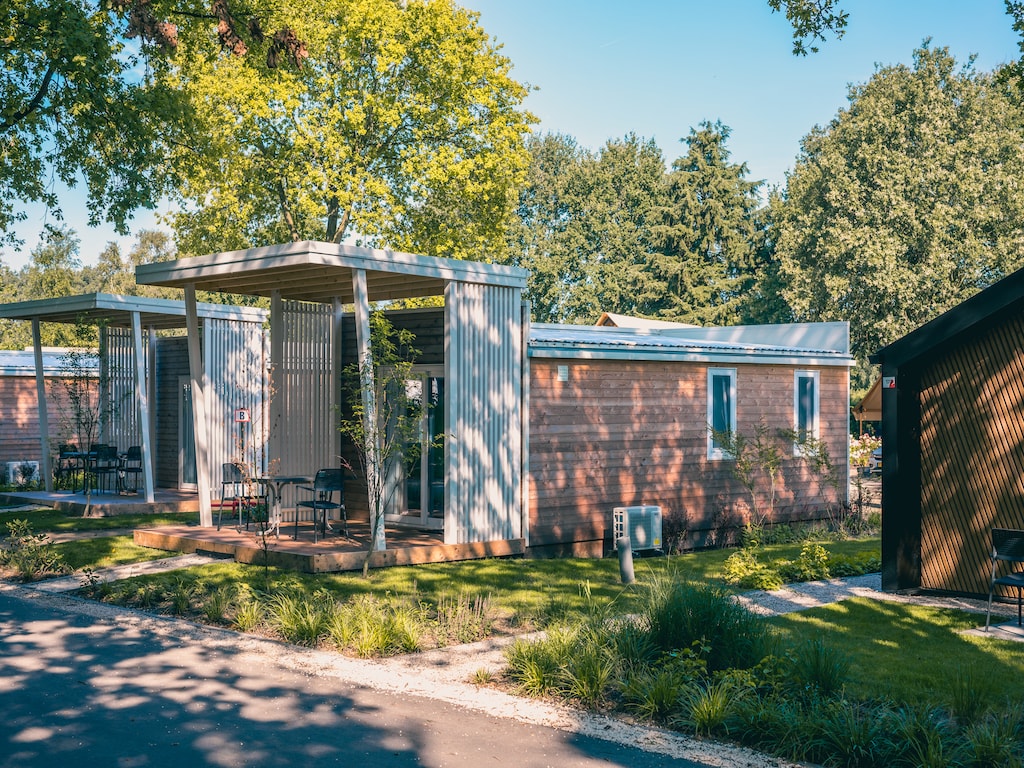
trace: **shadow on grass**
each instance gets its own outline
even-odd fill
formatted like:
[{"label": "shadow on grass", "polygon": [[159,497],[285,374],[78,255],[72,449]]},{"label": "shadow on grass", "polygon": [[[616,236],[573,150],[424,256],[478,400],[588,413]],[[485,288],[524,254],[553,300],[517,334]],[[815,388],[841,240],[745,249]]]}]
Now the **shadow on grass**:
[{"label": "shadow on grass", "polygon": [[951,609],[941,609],[863,598],[856,598],[831,605],[772,618],[771,623],[778,628],[784,640],[794,643],[820,636],[851,659],[849,693],[857,698],[878,696],[880,691],[897,703],[949,706],[953,679],[960,670],[969,670],[976,685],[981,686],[992,707],[1020,697],[1020,680],[1024,678],[1024,644],[989,638],[962,635],[962,631],[984,625],[984,616]]}]

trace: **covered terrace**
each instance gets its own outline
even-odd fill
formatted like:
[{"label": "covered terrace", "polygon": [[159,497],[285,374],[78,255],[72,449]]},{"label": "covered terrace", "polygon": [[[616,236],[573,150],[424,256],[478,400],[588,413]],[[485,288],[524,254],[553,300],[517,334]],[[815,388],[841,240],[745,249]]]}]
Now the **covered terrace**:
[{"label": "covered terrace", "polygon": [[[200,384],[207,379],[198,336],[192,333],[198,319],[197,291],[263,296],[270,299],[270,355],[267,369],[266,472],[268,476],[311,475],[319,468],[338,467],[342,451],[337,412],[342,402],[341,387],[343,309],[351,305],[355,334],[355,358],[360,364],[360,391],[366,414],[374,414],[379,393],[373,378],[370,320],[371,303],[410,298],[443,296],[443,386],[437,389],[443,401],[443,543],[448,546],[511,541],[520,552],[528,534],[525,516],[524,385],[526,317],[522,298],[527,272],[518,268],[327,243],[305,241],[137,266],[137,283],[183,288],[192,380],[201,528],[213,527],[214,479],[211,475],[209,421],[204,416],[211,393]],[[374,445],[367,446],[367,475],[384,471]],[[383,525],[374,525],[373,550],[387,550]],[[366,483],[367,495],[377,484]]]}]

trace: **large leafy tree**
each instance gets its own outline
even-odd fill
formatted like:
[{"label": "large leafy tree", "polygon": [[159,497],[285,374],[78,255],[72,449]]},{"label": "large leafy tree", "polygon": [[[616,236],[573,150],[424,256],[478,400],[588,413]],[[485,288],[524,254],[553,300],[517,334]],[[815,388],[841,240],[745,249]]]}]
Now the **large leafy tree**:
[{"label": "large leafy tree", "polygon": [[459,257],[485,257],[503,233],[528,158],[522,146],[532,118],[519,107],[527,91],[509,75],[510,61],[500,54],[473,14],[446,0],[322,0],[289,3],[273,12],[274,24],[296,30],[309,54],[301,68],[267,70],[256,57],[209,56],[205,49],[181,44],[172,81],[189,97],[204,126],[194,141],[175,147],[172,158],[180,179],[176,194],[183,211],[173,218],[179,248],[187,254],[302,239],[337,241],[353,235],[366,243]]},{"label": "large leafy tree", "polygon": [[699,324],[734,324],[742,319],[743,304],[754,282],[757,252],[762,239],[760,182],[748,181],[745,163],[731,163],[726,145],[730,130],[720,122],[704,122],[685,139],[687,153],[673,162],[671,171],[666,178],[666,197],[664,206],[658,210],[654,230],[658,250],[650,258],[649,272],[651,280],[639,306],[643,314]]},{"label": "large leafy tree", "polygon": [[798,319],[850,320],[854,355],[863,358],[1020,266],[1024,253],[1024,152],[1024,116],[1015,93],[988,74],[974,72],[971,62],[960,68],[946,49],[925,46],[915,52],[912,66],[881,67],[867,83],[850,88],[849,105],[824,128],[816,129],[803,140],[801,153],[773,214],[777,224],[777,250],[786,299]]},{"label": "large leafy tree", "polygon": [[[246,40],[265,38],[257,11],[249,8],[246,0],[230,3],[224,0],[7,0],[0,4],[0,242],[16,242],[10,226],[24,216],[22,204],[42,201],[60,221],[60,207],[52,183],[56,178],[73,187],[84,180],[91,222],[110,221],[123,233],[135,209],[154,206],[168,178],[164,144],[196,132],[178,92],[165,86],[158,76],[181,39],[213,53],[223,48],[239,55],[248,51]],[[302,43],[280,29],[265,48],[276,52],[273,64],[299,62]]]},{"label": "large leafy tree", "polygon": [[559,134],[531,138],[529,145],[531,160],[527,182],[520,192],[516,225],[512,228],[506,260],[532,270],[526,296],[531,300],[533,319],[543,322],[594,322],[603,311],[630,313],[638,311],[637,299],[648,278],[644,269],[651,250],[649,216],[658,204],[665,169],[663,155],[655,143],[630,134],[621,140],[610,140],[595,154],[578,147],[572,138]]}]

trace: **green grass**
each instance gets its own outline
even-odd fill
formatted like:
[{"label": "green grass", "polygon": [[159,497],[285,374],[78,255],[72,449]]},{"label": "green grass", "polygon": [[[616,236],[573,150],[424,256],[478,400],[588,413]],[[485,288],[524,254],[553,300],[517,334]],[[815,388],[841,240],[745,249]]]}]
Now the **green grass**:
[{"label": "green grass", "polygon": [[850,658],[848,695],[859,699],[888,698],[899,704],[950,706],[957,670],[969,670],[975,686],[980,688],[991,706],[1002,705],[1007,699],[1018,700],[1020,695],[1020,682],[1024,677],[1024,644],[959,634],[963,630],[984,625],[984,616],[950,609],[940,609],[861,598],[857,598],[814,609],[775,617],[770,620],[787,642],[796,643],[819,638]]},{"label": "green grass", "polygon": [[[413,597],[435,604],[454,595],[487,598],[497,613],[513,623],[542,625],[596,608],[619,614],[636,611],[639,588],[648,585],[668,570],[692,581],[710,582],[729,591],[739,591],[724,584],[721,567],[732,550],[711,550],[666,558],[648,558],[635,560],[636,586],[626,587],[620,583],[617,559],[488,559],[372,570],[367,580],[357,573],[305,574],[274,568],[266,570],[273,589],[292,589],[311,593],[324,588],[341,602],[364,595]],[[175,577],[185,574],[216,587],[242,582],[258,592],[266,587],[263,567],[222,562],[175,572]],[[879,538],[825,544],[826,548],[846,553],[879,552]],[[797,558],[800,543],[764,547],[774,557]],[[137,580],[161,583],[171,576],[138,576]]]},{"label": "green grass", "polygon": [[165,551],[142,547],[135,544],[131,536],[111,536],[50,545],[59,553],[70,568],[78,570],[88,567],[94,569],[104,568],[133,563],[159,559],[178,554]]},{"label": "green grass", "polygon": [[15,519],[27,519],[36,533],[59,533],[96,531],[190,524],[198,523],[198,512],[176,513],[119,515],[110,517],[91,517],[87,518],[47,508],[31,511],[5,511],[0,508],[0,534],[6,533],[6,522]]}]

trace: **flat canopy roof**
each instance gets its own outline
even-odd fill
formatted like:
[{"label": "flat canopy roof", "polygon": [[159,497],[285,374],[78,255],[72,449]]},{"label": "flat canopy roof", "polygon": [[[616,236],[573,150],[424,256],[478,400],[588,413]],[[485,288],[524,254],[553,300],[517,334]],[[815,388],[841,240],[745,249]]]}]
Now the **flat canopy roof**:
[{"label": "flat canopy roof", "polygon": [[[131,313],[139,312],[141,326],[162,329],[186,328],[185,307],[184,301],[96,293],[0,304],[0,318],[72,324],[85,323],[94,325],[103,324],[115,327],[131,327]],[[268,314],[265,309],[202,303],[197,306],[198,317],[205,319],[221,319],[254,322],[263,322]]]},{"label": "flat canopy roof", "polygon": [[370,301],[442,295],[448,281],[525,288],[528,272],[521,268],[312,241],[303,241],[136,266],[136,281],[141,284],[181,287],[191,284],[200,290],[248,295],[269,296],[277,289],[285,299],[329,303],[336,297],[343,303],[354,303],[352,279],[353,270],[365,270]]}]

